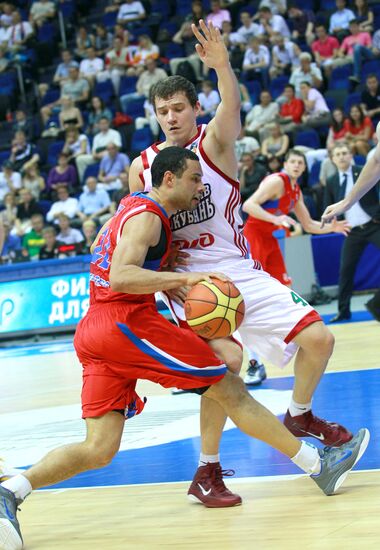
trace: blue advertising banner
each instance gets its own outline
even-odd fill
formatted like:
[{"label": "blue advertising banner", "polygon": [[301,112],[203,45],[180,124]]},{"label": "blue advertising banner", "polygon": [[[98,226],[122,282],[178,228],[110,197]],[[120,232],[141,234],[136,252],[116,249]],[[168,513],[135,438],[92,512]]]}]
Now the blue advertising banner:
[{"label": "blue advertising banner", "polygon": [[84,316],[87,311],[89,303],[89,272],[70,275],[55,276],[24,280],[7,282],[0,284],[0,334],[68,326],[73,326]]}]

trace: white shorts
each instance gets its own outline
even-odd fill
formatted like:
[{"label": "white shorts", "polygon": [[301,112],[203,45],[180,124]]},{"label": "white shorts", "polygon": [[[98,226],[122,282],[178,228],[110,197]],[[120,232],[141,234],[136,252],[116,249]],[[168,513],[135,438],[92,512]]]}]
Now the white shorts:
[{"label": "white shorts", "polygon": [[[255,269],[252,259],[243,259],[233,264],[229,262],[221,262],[216,265],[192,265],[192,271],[213,272],[217,271],[228,275],[241,292],[245,303],[245,316],[239,332],[243,344],[279,367],[284,367],[290,360],[297,350],[296,344],[292,343],[293,338],[303,329],[314,322],[321,321],[319,314],[304,300],[293,291],[270,276],[266,271]],[[170,309],[175,319],[183,321],[185,317],[183,308],[166,297],[162,296]]]}]

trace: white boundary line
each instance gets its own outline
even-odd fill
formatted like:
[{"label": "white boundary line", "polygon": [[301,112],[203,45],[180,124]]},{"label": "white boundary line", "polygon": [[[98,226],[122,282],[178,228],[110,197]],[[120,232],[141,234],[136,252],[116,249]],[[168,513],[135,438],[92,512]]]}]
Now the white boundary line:
[{"label": "white boundary line", "polygon": [[[186,481],[173,481],[167,482],[127,484],[115,485],[106,485],[79,487],[73,487],[58,489],[54,488],[50,489],[39,489],[38,492],[45,492],[60,493],[73,490],[74,491],[104,489],[112,489],[134,487],[150,487],[176,485],[189,485],[192,480]],[[306,474],[290,474],[286,475],[270,476],[247,477],[235,478],[228,481],[229,485],[237,485],[247,483],[264,483],[276,481],[291,481],[296,479],[310,477]],[[372,473],[380,472],[380,468],[375,469],[357,470],[350,471],[350,474]]]}]

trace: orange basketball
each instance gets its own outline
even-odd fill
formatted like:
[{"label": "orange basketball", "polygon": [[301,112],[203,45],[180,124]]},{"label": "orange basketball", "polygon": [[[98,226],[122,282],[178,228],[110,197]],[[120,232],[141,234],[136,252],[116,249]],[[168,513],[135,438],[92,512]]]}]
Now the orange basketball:
[{"label": "orange basketball", "polygon": [[243,298],[238,290],[232,282],[224,282],[218,279],[213,279],[213,284],[203,281],[194,286],[187,295],[184,308],[187,322],[193,331],[201,337],[207,339],[223,338],[232,334],[241,324],[243,320],[245,311],[245,306]]}]

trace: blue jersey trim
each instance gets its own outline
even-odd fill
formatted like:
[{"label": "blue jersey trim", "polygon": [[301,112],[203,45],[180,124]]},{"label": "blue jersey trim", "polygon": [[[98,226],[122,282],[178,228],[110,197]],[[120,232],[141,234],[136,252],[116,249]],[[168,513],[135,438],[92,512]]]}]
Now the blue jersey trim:
[{"label": "blue jersey trim", "polygon": [[130,196],[134,196],[149,200],[153,202],[161,211],[165,216],[165,217],[169,219],[169,217],[167,213],[163,207],[156,201],[150,197],[148,197],[146,193],[142,192],[135,192],[130,195]]},{"label": "blue jersey trim", "polygon": [[144,353],[170,369],[177,372],[182,372],[195,377],[214,377],[222,375],[226,373],[228,367],[224,366],[211,370],[204,368],[189,369],[182,365],[177,363],[165,356],[161,354],[156,350],[152,348],[139,338],[130,330],[128,326],[122,323],[117,323],[117,325],[123,333],[134,344]]}]

